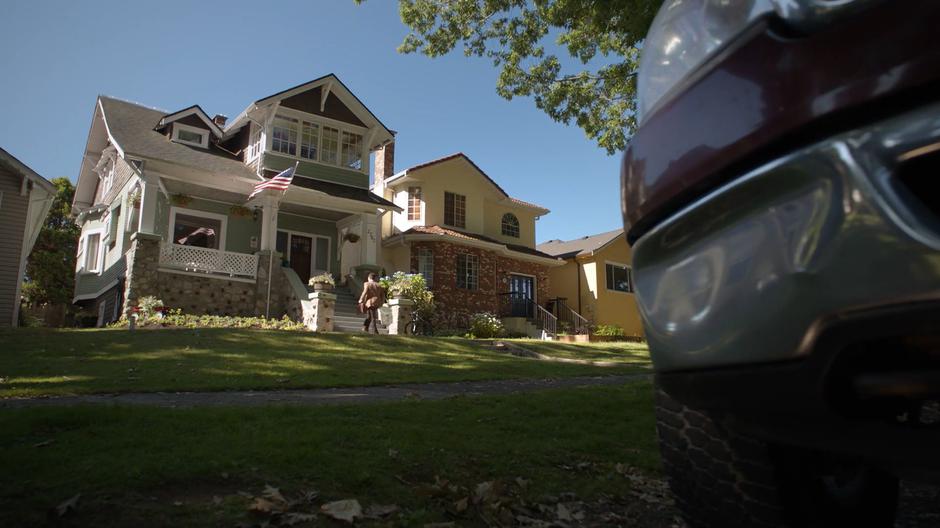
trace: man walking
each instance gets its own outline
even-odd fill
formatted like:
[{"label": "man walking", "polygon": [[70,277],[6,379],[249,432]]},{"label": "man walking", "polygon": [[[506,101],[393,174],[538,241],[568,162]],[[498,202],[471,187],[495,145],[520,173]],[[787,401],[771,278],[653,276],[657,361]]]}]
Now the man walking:
[{"label": "man walking", "polygon": [[364,322],[364,331],[368,334],[370,325],[372,326],[375,334],[379,333],[377,325],[378,323],[378,308],[384,304],[385,300],[385,290],[376,280],[376,273],[369,273],[368,277],[359,300],[359,304],[362,310],[366,315]]}]

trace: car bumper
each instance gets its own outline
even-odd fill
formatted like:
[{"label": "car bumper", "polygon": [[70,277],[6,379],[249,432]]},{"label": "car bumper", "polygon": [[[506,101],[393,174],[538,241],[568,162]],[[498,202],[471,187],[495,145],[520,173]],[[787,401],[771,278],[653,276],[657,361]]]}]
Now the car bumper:
[{"label": "car bumper", "polygon": [[[666,372],[793,360],[809,355],[826,324],[850,313],[875,307],[940,300],[940,216],[931,207],[931,198],[898,176],[914,162],[940,142],[940,104],[933,105],[820,142],[757,169],[699,199],[640,238],[632,249],[636,294],[656,371]],[[940,172],[919,176],[936,180]]]}]

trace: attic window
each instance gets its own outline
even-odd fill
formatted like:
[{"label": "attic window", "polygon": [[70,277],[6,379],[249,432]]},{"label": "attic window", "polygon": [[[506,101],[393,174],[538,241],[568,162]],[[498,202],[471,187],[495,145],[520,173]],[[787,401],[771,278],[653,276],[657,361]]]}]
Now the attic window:
[{"label": "attic window", "polygon": [[518,238],[520,237],[520,226],[518,218],[513,213],[505,213],[502,218],[501,231],[503,235]]},{"label": "attic window", "polygon": [[173,123],[173,131],[172,140],[179,143],[204,148],[208,147],[208,137],[209,131],[180,123]]}]

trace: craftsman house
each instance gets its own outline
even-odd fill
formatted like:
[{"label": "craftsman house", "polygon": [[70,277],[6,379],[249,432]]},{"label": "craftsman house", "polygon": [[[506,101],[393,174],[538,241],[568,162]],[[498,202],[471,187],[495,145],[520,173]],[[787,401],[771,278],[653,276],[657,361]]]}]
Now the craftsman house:
[{"label": "craftsman house", "polygon": [[393,168],[393,144],[387,144],[376,154],[375,183],[373,191],[396,205],[398,209],[382,217],[383,266],[389,270],[409,270],[423,275],[441,309],[439,314],[447,323],[457,327],[465,325],[469,314],[484,311],[500,314],[515,331],[530,333],[532,329],[552,335],[556,330],[555,317],[542,307],[549,297],[549,271],[563,262],[536,249],[536,220],[550,211],[545,208],[511,197],[491,178],[464,154],[459,153],[431,161],[397,172]]},{"label": "craftsman house", "polygon": [[[96,101],[72,207],[81,227],[74,301],[96,311],[100,325],[119,318],[146,295],[153,295],[184,312],[302,317],[300,300],[306,299],[306,281],[311,275],[326,272],[339,276],[377,267],[380,252],[379,215],[399,208],[369,189],[369,154],[393,141],[393,133],[334,75],[329,75],[252,102],[230,123],[222,114],[211,117],[197,104],[177,111],[165,111],[105,96]],[[291,187],[282,198],[277,191],[266,190],[249,202],[247,197],[258,182],[296,164],[298,168]]]}]

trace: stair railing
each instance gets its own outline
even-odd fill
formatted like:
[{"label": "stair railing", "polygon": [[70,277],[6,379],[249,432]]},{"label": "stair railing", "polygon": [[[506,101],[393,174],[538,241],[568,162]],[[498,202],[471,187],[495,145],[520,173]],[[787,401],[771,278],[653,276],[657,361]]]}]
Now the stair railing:
[{"label": "stair railing", "polygon": [[535,303],[533,300],[521,293],[515,292],[508,292],[500,294],[500,315],[504,317],[524,317],[535,325],[538,330],[542,331],[544,335],[552,339],[557,337],[558,318],[549,311]]}]

